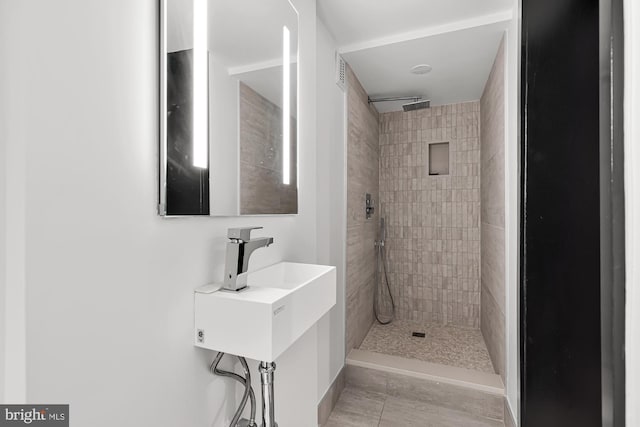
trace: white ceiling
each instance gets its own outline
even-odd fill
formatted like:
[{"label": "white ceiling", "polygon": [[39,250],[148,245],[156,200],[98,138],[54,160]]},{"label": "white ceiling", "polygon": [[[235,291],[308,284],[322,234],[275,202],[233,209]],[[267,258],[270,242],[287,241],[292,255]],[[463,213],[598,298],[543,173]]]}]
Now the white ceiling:
[{"label": "white ceiling", "polygon": [[[270,67],[253,70],[240,73],[233,75],[255,91],[275,105],[282,107],[282,66]],[[290,76],[290,91],[291,97],[290,101],[291,117],[297,117],[297,71],[296,73],[297,64],[292,64],[292,68]]]},{"label": "white ceiling", "polygon": [[[379,97],[423,95],[423,99],[431,99],[431,105],[441,105],[480,99],[493,63],[504,29],[504,24],[499,23],[388,45],[342,54],[350,65],[368,94],[373,98]],[[406,102],[384,102],[375,104],[379,112],[397,111],[402,109],[401,105]],[[416,76],[409,71],[412,66],[423,63],[433,66],[431,73]]]},{"label": "white ceiling", "polygon": [[320,17],[335,38],[339,46],[347,46],[375,39],[441,25],[457,21],[461,21],[503,12],[512,8],[513,0],[318,0],[317,5]]},{"label": "white ceiling", "polygon": [[209,0],[210,38],[209,45],[213,55],[227,66],[228,73],[236,77],[275,105],[282,106],[282,28],[285,24],[290,31],[291,60],[292,64],[290,93],[294,94],[291,107],[292,115],[296,118],[297,108],[297,75],[298,29],[298,14],[288,0]]},{"label": "white ceiling", "polygon": [[260,64],[273,65],[282,61],[282,28],[284,24],[290,29],[291,50],[293,55],[297,55],[298,25],[298,16],[296,11],[287,0],[209,0],[209,19],[210,39],[209,46],[212,53],[226,62],[230,68],[246,67],[253,68],[261,68]]},{"label": "white ceiling", "polygon": [[[216,58],[221,60],[237,72],[275,66],[282,63],[282,52],[283,24],[290,30],[291,55],[297,58],[298,24],[298,14],[288,0],[207,0],[209,49]],[[193,48],[193,0],[166,0],[167,24],[166,34],[167,38],[167,51],[171,52]]]},{"label": "white ceiling", "polygon": [[[439,105],[479,99],[485,85],[503,34],[512,15],[511,8],[513,0],[397,0],[393,1],[371,0],[318,0],[318,8],[322,20],[335,37],[340,51],[347,62],[352,68],[368,94],[373,97],[422,95],[426,99],[431,99],[431,105]],[[425,75],[414,75],[408,71],[416,64],[430,64],[434,69]],[[401,110],[402,102],[377,103],[376,108],[381,112]]]}]

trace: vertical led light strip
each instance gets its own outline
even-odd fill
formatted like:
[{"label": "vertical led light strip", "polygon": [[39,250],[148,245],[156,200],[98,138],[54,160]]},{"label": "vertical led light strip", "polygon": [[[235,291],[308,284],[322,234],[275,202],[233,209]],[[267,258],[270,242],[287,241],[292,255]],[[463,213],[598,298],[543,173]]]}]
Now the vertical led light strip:
[{"label": "vertical led light strip", "polygon": [[286,185],[290,185],[290,32],[287,26],[283,26],[283,94],[282,113],[283,117],[282,130],[283,174],[282,182]]},{"label": "vertical led light strip", "polygon": [[193,55],[193,151],[193,167],[208,168],[208,45],[207,41],[208,37],[208,17],[207,4],[208,0],[193,0],[193,9],[194,13],[193,26],[193,40],[194,44]]}]

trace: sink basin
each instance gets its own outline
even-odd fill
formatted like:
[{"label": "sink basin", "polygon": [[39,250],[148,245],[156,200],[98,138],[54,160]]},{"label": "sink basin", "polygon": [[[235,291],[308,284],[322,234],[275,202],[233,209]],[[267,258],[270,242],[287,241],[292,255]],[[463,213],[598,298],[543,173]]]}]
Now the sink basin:
[{"label": "sink basin", "polygon": [[319,265],[282,262],[248,274],[248,287],[238,292],[218,290],[218,286],[205,286],[195,291],[195,346],[228,353],[266,362],[272,362],[289,347],[336,304],[336,267]]}]

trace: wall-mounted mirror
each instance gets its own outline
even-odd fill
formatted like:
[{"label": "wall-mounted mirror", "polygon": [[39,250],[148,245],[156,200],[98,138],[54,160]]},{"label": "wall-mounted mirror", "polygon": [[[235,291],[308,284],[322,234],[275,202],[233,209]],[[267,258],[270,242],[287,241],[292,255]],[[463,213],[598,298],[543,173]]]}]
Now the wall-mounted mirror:
[{"label": "wall-mounted mirror", "polygon": [[166,216],[197,215],[231,216],[251,215],[294,214],[298,212],[298,134],[297,130],[298,34],[298,14],[288,0],[160,0],[161,7],[160,76],[161,111],[159,213]]}]

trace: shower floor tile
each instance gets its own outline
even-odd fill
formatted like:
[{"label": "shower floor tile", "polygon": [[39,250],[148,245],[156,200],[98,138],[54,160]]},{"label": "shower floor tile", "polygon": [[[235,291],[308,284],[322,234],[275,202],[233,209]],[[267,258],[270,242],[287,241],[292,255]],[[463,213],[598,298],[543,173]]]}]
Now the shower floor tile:
[{"label": "shower floor tile", "polygon": [[[390,325],[383,325],[374,323],[360,347],[363,350],[414,359],[490,373],[495,372],[486,346],[480,330],[453,326],[402,320],[394,320]],[[413,332],[420,332],[425,334],[424,338],[411,336]]]}]

